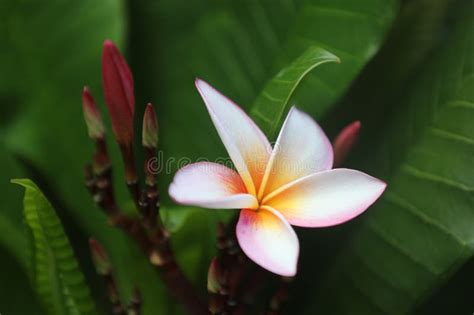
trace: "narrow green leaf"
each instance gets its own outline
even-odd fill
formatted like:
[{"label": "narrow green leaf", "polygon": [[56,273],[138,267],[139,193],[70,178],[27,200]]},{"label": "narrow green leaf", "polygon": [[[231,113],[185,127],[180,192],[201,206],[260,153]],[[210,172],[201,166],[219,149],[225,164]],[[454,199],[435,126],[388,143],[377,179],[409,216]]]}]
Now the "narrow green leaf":
[{"label": "narrow green leaf", "polygon": [[305,312],[309,313],[320,312],[327,314],[404,314],[409,313],[448,279],[474,254],[474,158],[474,67],[473,6],[458,6],[460,12],[451,27],[445,29],[448,35],[410,82],[403,85],[411,87],[400,96],[395,115],[389,117],[385,131],[380,131],[382,142],[377,148],[365,154],[383,161],[390,177],[387,191],[379,202],[363,218],[363,224],[357,229],[333,266],[329,277],[322,282],[321,294]]},{"label": "narrow green leaf", "polygon": [[296,88],[304,77],[312,70],[318,66],[330,62],[340,62],[339,58],[331,53],[317,46],[310,46],[304,53],[288,66],[284,68],[273,78],[268,82],[263,90],[257,98],[251,110],[251,115],[262,130],[270,139],[274,138],[277,128],[283,119],[290,106],[289,101]]},{"label": "narrow green leaf", "polygon": [[89,290],[85,283],[72,249],[61,223],[50,203],[35,184],[30,179],[15,179],[11,182],[25,187],[24,206],[24,217],[31,236],[32,260],[32,278],[33,286],[37,293],[40,301],[49,315],[57,315],[96,314],[94,303],[90,296]]}]

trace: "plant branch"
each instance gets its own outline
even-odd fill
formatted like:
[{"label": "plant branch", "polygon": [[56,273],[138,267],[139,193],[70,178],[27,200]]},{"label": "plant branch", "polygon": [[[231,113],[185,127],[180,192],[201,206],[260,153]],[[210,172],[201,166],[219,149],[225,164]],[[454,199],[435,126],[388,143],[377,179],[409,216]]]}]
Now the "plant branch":
[{"label": "plant branch", "polygon": [[218,251],[217,255],[213,260],[209,269],[208,280],[208,289],[210,294],[209,309],[212,314],[243,314],[244,308],[238,296],[241,283],[245,274],[248,260],[239,247],[233,233],[228,233],[223,223],[219,223],[217,229],[217,247]]},{"label": "plant branch", "polygon": [[288,287],[293,278],[283,277],[282,277],[279,285],[275,292],[270,299],[269,304],[267,310],[265,314],[268,315],[277,315],[281,314],[283,308],[288,299]]},{"label": "plant branch", "polygon": [[90,239],[89,242],[90,250],[93,262],[95,266],[97,274],[99,274],[104,279],[107,290],[107,295],[111,304],[112,308],[112,314],[117,315],[127,315],[127,312],[120,298],[119,292],[116,280],[113,274],[112,265],[109,258],[107,253],[100,243],[94,239]]},{"label": "plant branch", "polygon": [[133,293],[132,297],[128,305],[128,314],[126,315],[139,315],[141,314],[142,298],[139,290],[137,289],[135,289]]},{"label": "plant branch", "polygon": [[[187,309],[189,313],[199,315],[208,313],[206,308],[190,282],[186,277],[176,262],[169,240],[169,235],[159,219],[158,212],[159,201],[156,185],[147,185],[144,204],[142,201],[138,202],[142,215],[142,219],[131,217],[123,213],[116,202],[113,189],[112,172],[111,167],[107,167],[99,172],[94,172],[94,169],[90,166],[86,166],[85,177],[86,185],[94,200],[99,207],[107,214],[109,223],[119,228],[133,239],[142,249],[149,259],[151,263],[159,272],[162,279],[172,295]],[[143,215],[146,208],[146,215]]]}]

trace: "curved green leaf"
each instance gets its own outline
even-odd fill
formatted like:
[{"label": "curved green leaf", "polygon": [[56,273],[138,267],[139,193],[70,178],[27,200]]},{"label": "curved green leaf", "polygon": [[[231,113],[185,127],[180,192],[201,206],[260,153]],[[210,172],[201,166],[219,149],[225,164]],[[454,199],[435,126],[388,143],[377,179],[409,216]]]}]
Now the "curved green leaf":
[{"label": "curved green leaf", "polygon": [[327,0],[308,0],[302,2],[295,21],[287,35],[287,39],[281,53],[278,57],[276,65],[284,64],[299,54],[310,45],[316,45],[333,53],[341,59],[341,64],[337,67],[325,67],[316,72],[310,73],[295,93],[294,102],[300,105],[306,111],[320,120],[344,94],[350,85],[366,64],[376,53],[379,49],[398,12],[400,1],[394,0],[387,1],[367,0],[358,1],[346,0],[337,1]]},{"label": "curved green leaf", "polygon": [[315,46],[308,48],[305,52],[292,63],[280,71],[274,78],[269,81],[257,98],[251,110],[251,114],[264,133],[271,139],[273,139],[279,125],[282,121],[285,113],[290,107],[289,101],[296,88],[304,77],[312,70],[316,67],[325,63],[332,62],[340,62],[339,58],[327,51]]},{"label": "curved green leaf", "polygon": [[31,236],[32,260],[32,281],[35,289],[48,314],[53,315],[63,315],[96,314],[94,303],[90,296],[89,290],[85,283],[72,249],[60,221],[51,205],[39,189],[30,179],[16,179],[11,182],[25,187],[24,206],[24,217]]},{"label": "curved green leaf", "polygon": [[365,217],[362,225],[351,238],[351,243],[343,250],[329,277],[323,281],[319,297],[308,312],[315,310],[329,314],[397,314],[410,312],[444,282],[474,254],[474,140],[474,38],[472,34],[474,26],[472,5],[460,6],[453,27],[444,41],[412,82],[408,93],[401,95],[395,115],[382,135],[383,143],[369,155],[378,157],[389,170],[390,178],[388,189],[381,200]]}]

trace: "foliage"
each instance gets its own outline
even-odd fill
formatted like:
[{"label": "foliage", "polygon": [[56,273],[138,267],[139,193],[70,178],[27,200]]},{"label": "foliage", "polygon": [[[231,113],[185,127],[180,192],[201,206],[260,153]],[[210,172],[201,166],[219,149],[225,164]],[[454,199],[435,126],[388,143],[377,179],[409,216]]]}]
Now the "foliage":
[{"label": "foliage", "polygon": [[[33,287],[48,314],[86,313],[93,308],[82,279],[77,290],[67,281],[81,279],[77,265],[82,265],[87,283],[96,283],[87,252],[79,248],[92,235],[109,250],[123,297],[129,297],[135,284],[142,290],[145,314],[170,314],[182,312],[168,297],[160,279],[137,248],[123,234],[108,225],[105,217],[94,205],[83,185],[83,165],[89,160],[93,149],[82,120],[80,97],[82,86],[88,84],[95,98],[103,105],[100,81],[100,54],[102,41],[109,37],[123,48],[134,72],[137,96],[137,131],[145,104],[150,101],[158,105],[161,150],[165,161],[175,161],[158,176],[164,207],[162,218],[173,233],[173,244],[181,264],[198,289],[204,292],[207,267],[214,253],[215,223],[232,215],[230,211],[197,210],[173,205],[165,192],[180,159],[214,158],[226,155],[192,82],[195,76],[201,77],[238,102],[272,139],[289,106],[295,104],[313,115],[332,135],[349,121],[362,120],[362,136],[357,150],[350,156],[349,165],[385,179],[389,188],[382,200],[365,215],[346,226],[316,231],[298,231],[302,243],[301,278],[297,278],[289,307],[298,313],[377,314],[396,314],[427,310],[439,299],[460,307],[468,302],[442,288],[451,278],[465,286],[464,274],[473,274],[462,266],[473,257],[473,148],[474,58],[472,3],[462,0],[253,0],[73,1],[3,0],[0,5],[0,63],[2,70],[0,77],[0,168],[2,197],[0,201],[0,246],[8,257],[0,262],[1,275],[26,273],[29,260],[24,250],[32,240],[35,258],[47,252],[46,260],[33,260],[43,277],[33,274]],[[21,194],[9,182],[9,178],[32,177],[47,195],[60,217],[34,184],[26,182],[28,205],[24,207],[27,235],[21,213]],[[113,168],[119,201],[125,205],[128,195],[122,182],[123,169]],[[30,284],[21,276],[11,289],[31,297]],[[120,154],[108,131],[109,150],[115,165],[120,165]],[[91,286],[100,313],[103,308],[104,293]],[[0,307],[7,304],[8,296],[0,292]],[[337,55],[341,64],[328,63],[312,70],[318,64],[334,60]],[[30,308],[11,311],[35,313],[35,303]],[[66,233],[78,256],[75,261]],[[292,81],[287,85],[277,81],[281,79]],[[58,253],[67,253],[65,262]]]},{"label": "foliage", "polygon": [[288,111],[291,105],[289,101],[293,93],[305,76],[309,74],[311,70],[318,66],[328,62],[341,62],[338,58],[332,54],[316,46],[308,48],[303,54],[287,67],[281,70],[264,88],[257,98],[252,108],[251,113],[255,120],[262,130],[268,137],[273,138],[276,136],[276,131],[279,123],[283,121],[284,114]]},{"label": "foliage", "polygon": [[25,187],[24,206],[24,216],[28,229],[27,233],[31,237],[30,244],[32,251],[30,256],[31,264],[30,276],[35,290],[47,313],[59,315],[71,314],[95,314],[94,304],[90,296],[89,290],[85,283],[72,249],[60,221],[50,203],[32,181],[25,179],[16,179],[11,182]]},{"label": "foliage", "polygon": [[[472,11],[466,10],[450,25],[449,38],[438,45],[430,58],[413,78],[409,88],[401,95],[397,105],[397,112],[391,115],[381,137],[386,140],[371,152],[386,165],[390,186],[382,199],[364,219],[361,225],[351,237],[351,244],[344,249],[333,268],[333,274],[327,278],[321,288],[325,293],[315,302],[314,309],[325,307],[325,313],[339,314],[352,312],[356,309],[364,313],[381,313],[396,314],[408,312],[449,277],[472,256],[474,249],[473,177],[474,135],[473,122],[474,50]],[[338,305],[344,309],[338,309],[333,306]]]}]

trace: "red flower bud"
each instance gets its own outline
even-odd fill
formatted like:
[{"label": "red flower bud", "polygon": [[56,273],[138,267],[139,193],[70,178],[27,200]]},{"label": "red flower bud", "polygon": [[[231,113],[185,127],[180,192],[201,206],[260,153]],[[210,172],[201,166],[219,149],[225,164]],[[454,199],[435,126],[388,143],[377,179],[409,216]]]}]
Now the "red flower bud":
[{"label": "red flower bud", "polygon": [[352,148],[358,140],[359,132],[361,124],[360,121],[355,121],[345,127],[338,135],[333,142],[334,162],[334,167],[340,166],[344,161]]},{"label": "red flower bud", "polygon": [[89,245],[92,257],[92,259],[96,269],[96,272],[100,275],[109,275],[112,271],[112,269],[110,261],[108,256],[106,252],[100,243],[96,240],[91,238],[90,240],[89,238]]},{"label": "red flower bud", "polygon": [[89,137],[94,140],[104,139],[104,127],[101,115],[96,105],[92,96],[91,95],[87,86],[85,86],[82,93],[83,111],[84,119],[86,123],[88,131]]},{"label": "red flower bud", "polygon": [[113,130],[117,141],[120,144],[131,148],[133,141],[133,119],[135,102],[134,99],[134,87],[132,74],[125,60],[111,40],[106,40],[103,45],[102,68],[103,84],[105,97],[112,123]]},{"label": "red flower bud", "polygon": [[142,145],[147,148],[153,149],[157,149],[158,139],[158,124],[156,116],[155,111],[152,104],[148,103],[146,107],[143,120],[142,139]]}]

